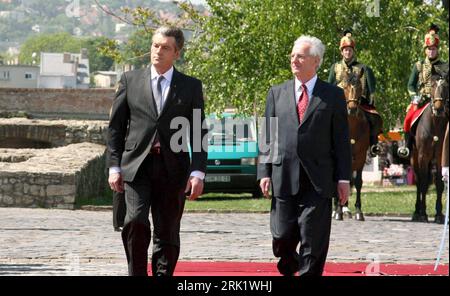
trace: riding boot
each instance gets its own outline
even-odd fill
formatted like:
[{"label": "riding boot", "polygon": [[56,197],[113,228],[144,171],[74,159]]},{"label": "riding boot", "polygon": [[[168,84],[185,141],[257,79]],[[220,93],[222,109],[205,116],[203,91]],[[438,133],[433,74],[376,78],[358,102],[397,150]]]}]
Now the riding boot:
[{"label": "riding boot", "polygon": [[366,113],[366,117],[369,123],[370,135],[369,142],[370,140],[370,146],[369,153],[370,157],[375,157],[380,154],[381,150],[381,147],[378,143],[378,136],[381,132],[380,127],[379,129],[378,125],[376,121],[378,119],[374,117],[377,115],[371,115],[373,114]]},{"label": "riding boot", "polygon": [[406,141],[406,145],[410,152],[410,154],[413,148],[413,144],[415,140],[415,136],[413,134],[409,133],[408,134]]},{"label": "riding boot", "polygon": [[409,132],[406,132],[404,136],[405,136],[405,146],[399,147],[397,151],[398,156],[402,158],[407,158],[409,157],[412,150],[414,138]]},{"label": "riding boot", "polygon": [[370,140],[370,149],[369,154],[371,158],[378,156],[381,152],[381,148],[379,144],[378,143],[378,137],[377,135],[373,135],[371,131]]}]

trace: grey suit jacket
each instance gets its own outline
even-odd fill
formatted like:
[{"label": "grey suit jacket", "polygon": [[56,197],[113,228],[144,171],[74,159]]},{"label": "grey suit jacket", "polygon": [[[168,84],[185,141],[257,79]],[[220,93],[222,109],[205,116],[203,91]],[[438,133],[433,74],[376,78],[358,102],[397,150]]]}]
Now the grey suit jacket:
[{"label": "grey suit jacket", "polygon": [[[151,141],[157,130],[161,146],[161,153],[171,180],[181,186],[185,183],[190,173],[195,170],[206,172],[207,151],[203,149],[193,151],[190,158],[186,144],[181,152],[173,151],[170,146],[171,139],[180,129],[170,129],[171,121],[177,117],[184,117],[190,124],[190,146],[194,148],[194,139],[202,139],[208,131],[200,126],[194,126],[193,109],[202,117],[196,121],[201,123],[204,119],[204,102],[201,81],[183,74],[175,69],[173,75],[168,96],[161,112],[158,117],[155,101],[152,93],[150,68],[129,71],[122,75],[112,108],[110,118],[108,132],[109,167],[117,166],[121,167],[124,181],[129,182],[133,181],[138,169],[149,153]],[[201,137],[193,137],[194,127]],[[201,147],[201,143],[196,142],[195,148]]]},{"label": "grey suit jacket", "polygon": [[[325,197],[331,197],[334,183],[339,180],[350,180],[351,172],[351,149],[350,145],[345,97],[342,89],[317,79],[310,102],[301,124],[299,124],[295,99],[294,80],[288,81],[280,85],[274,86],[270,89],[267,98],[265,116],[267,125],[270,117],[278,118],[277,140],[274,136],[274,132],[268,128],[264,131],[269,135],[265,139],[267,146],[275,139],[277,143],[276,157],[272,158],[272,162],[258,164],[258,179],[269,176],[272,180],[273,195],[281,198],[296,195],[300,189],[300,180],[301,166],[311,182],[318,196]],[[269,150],[261,155],[261,160],[269,153],[275,153]],[[275,146],[271,145],[272,151]]]}]

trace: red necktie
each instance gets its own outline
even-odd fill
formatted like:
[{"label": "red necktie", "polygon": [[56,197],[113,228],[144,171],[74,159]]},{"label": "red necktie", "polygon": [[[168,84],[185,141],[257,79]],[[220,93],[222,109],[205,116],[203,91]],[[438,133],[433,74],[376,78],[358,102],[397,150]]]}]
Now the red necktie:
[{"label": "red necktie", "polygon": [[305,84],[303,84],[301,85],[302,89],[302,92],[300,96],[299,100],[297,104],[297,109],[299,118],[299,122],[301,123],[307,108],[309,99],[308,97],[307,88]]}]

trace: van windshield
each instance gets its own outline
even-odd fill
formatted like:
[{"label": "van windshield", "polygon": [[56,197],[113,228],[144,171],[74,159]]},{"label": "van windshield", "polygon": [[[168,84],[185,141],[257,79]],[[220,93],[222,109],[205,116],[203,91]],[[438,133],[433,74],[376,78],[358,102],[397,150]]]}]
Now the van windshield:
[{"label": "van windshield", "polygon": [[208,127],[208,140],[210,144],[218,144],[222,142],[228,143],[235,142],[256,141],[256,126],[255,121],[251,118],[224,118],[220,119],[212,118],[207,118],[206,120]]}]

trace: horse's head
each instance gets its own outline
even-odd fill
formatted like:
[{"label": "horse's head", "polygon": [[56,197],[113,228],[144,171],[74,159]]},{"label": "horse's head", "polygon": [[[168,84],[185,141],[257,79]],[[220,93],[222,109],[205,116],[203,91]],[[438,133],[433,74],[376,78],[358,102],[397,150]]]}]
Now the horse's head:
[{"label": "horse's head", "polygon": [[433,89],[432,96],[432,108],[434,116],[444,116],[444,113],[448,118],[449,112],[449,89],[448,85],[449,82],[448,63],[445,69],[436,69],[439,75],[433,79],[432,85]]},{"label": "horse's head", "polygon": [[357,111],[360,104],[360,100],[362,95],[362,90],[363,92],[360,76],[362,76],[362,72],[358,75],[352,72],[353,73],[345,73],[343,83],[343,87],[346,99],[348,113],[354,115]]}]

